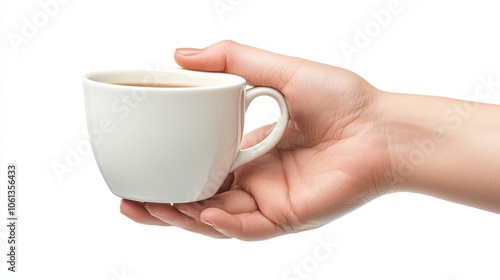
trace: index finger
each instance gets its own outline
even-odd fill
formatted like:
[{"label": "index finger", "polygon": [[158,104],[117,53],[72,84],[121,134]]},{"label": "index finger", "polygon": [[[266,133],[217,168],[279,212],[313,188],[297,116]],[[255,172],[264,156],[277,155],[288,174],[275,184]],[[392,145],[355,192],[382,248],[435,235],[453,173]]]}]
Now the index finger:
[{"label": "index finger", "polygon": [[241,44],[231,41],[222,41],[203,49],[180,48],[176,50],[174,57],[177,63],[184,68],[194,70],[224,72],[242,76],[251,84],[257,86],[266,86],[281,90],[285,86],[302,64],[307,62],[298,58],[277,54]]}]

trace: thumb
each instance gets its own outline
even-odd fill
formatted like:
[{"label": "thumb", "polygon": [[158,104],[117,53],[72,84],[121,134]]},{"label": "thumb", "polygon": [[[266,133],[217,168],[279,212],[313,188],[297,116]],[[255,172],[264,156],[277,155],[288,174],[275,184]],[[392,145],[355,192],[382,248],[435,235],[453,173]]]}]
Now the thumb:
[{"label": "thumb", "polygon": [[281,55],[229,41],[222,41],[203,49],[180,48],[175,51],[174,57],[176,61],[181,67],[194,70],[224,72],[242,76],[249,84],[257,86],[266,86],[274,88],[281,91],[301,65],[307,62],[298,58]]}]

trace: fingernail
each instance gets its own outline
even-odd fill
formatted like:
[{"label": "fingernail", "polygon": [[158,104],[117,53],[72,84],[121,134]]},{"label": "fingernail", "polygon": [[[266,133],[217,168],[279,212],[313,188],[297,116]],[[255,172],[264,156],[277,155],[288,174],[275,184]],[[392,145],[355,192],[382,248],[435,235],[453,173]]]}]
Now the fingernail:
[{"label": "fingernail", "polygon": [[150,209],[149,205],[148,204],[144,204],[145,209],[147,210],[149,214],[156,217],[156,213]]},{"label": "fingernail", "polygon": [[178,211],[187,216],[193,218],[195,218],[195,216],[193,215],[194,214],[184,209],[179,209],[177,208]]},{"label": "fingernail", "polygon": [[177,48],[176,51],[179,54],[183,56],[190,56],[198,54],[202,51],[202,49],[192,48]]},{"label": "fingernail", "polygon": [[214,227],[213,224],[212,224],[209,222],[205,220],[202,220],[200,221],[207,225],[211,227]]}]

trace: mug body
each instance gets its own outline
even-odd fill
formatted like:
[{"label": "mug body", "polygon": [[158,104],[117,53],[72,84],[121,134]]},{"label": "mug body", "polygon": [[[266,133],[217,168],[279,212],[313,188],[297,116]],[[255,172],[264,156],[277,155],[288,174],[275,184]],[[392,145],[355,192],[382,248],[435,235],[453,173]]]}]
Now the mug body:
[{"label": "mug body", "polygon": [[101,173],[111,191],[117,196],[136,201],[171,203],[188,202],[200,200],[213,196],[227,177],[239,148],[243,129],[245,105],[245,79],[234,75],[173,69],[161,72],[135,71],[112,71],[88,73],[83,79],[85,104],[87,121],[93,152]]}]

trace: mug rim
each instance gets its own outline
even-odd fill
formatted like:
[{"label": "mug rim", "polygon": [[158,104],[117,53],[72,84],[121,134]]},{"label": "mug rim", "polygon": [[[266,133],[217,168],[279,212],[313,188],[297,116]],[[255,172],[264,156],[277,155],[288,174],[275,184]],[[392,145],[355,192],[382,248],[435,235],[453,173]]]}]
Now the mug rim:
[{"label": "mug rim", "polygon": [[[157,71],[153,71],[133,69],[104,70],[88,72],[83,77],[82,82],[96,86],[116,88],[140,88],[155,91],[191,91],[199,89],[218,88],[224,88],[236,86],[246,85],[246,79],[237,75],[221,72],[215,72],[191,70],[180,68],[171,68]],[[163,83],[168,83],[165,78],[170,75],[177,75],[177,78],[185,78],[185,83],[189,86],[183,87],[161,87],[134,85],[124,85],[117,81],[112,82],[112,79],[120,78],[127,80],[126,76],[142,76],[143,79],[147,77],[157,79],[163,78]],[[140,83],[142,81],[128,77],[128,81],[121,81],[123,83]],[[182,83],[177,80],[169,82]]]}]

